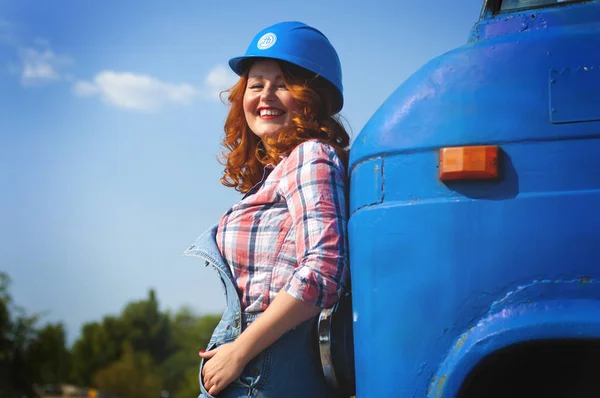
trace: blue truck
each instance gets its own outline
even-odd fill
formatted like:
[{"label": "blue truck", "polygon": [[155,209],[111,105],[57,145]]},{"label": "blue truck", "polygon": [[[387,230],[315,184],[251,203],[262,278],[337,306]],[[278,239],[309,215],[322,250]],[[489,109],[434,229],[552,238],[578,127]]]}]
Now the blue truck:
[{"label": "blue truck", "polygon": [[454,398],[505,397],[600,397],[600,1],[514,0],[485,0],[480,17],[471,30],[467,44],[430,61],[395,90],[371,118],[352,144],[350,159],[350,210],[349,229],[352,293],[335,308],[321,314],[320,334],[324,371],[345,396]]}]

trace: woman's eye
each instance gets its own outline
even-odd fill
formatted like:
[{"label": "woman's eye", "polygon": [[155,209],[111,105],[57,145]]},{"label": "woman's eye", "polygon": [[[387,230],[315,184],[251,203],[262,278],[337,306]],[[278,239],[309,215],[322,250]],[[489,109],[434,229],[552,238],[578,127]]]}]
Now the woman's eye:
[{"label": "woman's eye", "polygon": [[251,89],[262,89],[263,85],[261,84],[254,84],[249,87]]},{"label": "woman's eye", "polygon": [[280,89],[287,90],[287,86],[286,88],[285,84],[281,84],[277,87]]}]

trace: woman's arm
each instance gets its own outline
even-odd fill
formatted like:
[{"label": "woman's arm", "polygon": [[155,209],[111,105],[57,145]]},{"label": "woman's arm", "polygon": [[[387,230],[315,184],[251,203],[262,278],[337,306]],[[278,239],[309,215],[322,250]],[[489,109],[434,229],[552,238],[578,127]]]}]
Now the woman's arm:
[{"label": "woman's arm", "polygon": [[320,308],[296,299],[283,290],[281,290],[263,314],[254,321],[248,327],[234,342],[226,344],[208,352],[200,353],[200,356],[206,360],[202,373],[205,389],[213,396],[217,394],[239,376],[248,362],[266,348],[272,344],[288,331],[319,313]]}]

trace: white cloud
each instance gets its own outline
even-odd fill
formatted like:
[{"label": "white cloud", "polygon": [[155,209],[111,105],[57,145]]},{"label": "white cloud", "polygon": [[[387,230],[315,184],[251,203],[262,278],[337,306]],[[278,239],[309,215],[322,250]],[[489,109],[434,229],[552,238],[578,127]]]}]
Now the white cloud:
[{"label": "white cloud", "polygon": [[213,99],[218,100],[220,92],[233,86],[238,79],[238,76],[229,69],[222,65],[217,65],[210,70],[205,79],[205,96],[209,99]]},{"label": "white cloud", "polygon": [[80,97],[97,97],[106,103],[119,108],[141,111],[150,111],[157,110],[169,103],[187,104],[197,97],[207,100],[218,100],[220,92],[229,88],[237,81],[238,77],[226,67],[219,65],[211,69],[206,76],[202,87],[196,87],[187,83],[174,84],[162,81],[154,77],[144,74],[139,74],[106,70],[99,73],[90,81],[78,81],[74,83],[72,89],[74,94]]},{"label": "white cloud", "polygon": [[32,48],[24,48],[19,51],[20,59],[20,72],[21,82],[25,85],[35,85],[60,80],[60,68],[65,65],[71,62],[69,58],[64,56],[57,56],[49,47],[43,50],[39,50]]},{"label": "white cloud", "polygon": [[22,84],[25,86],[29,86],[61,80],[63,79],[62,73],[62,68],[72,62],[70,58],[66,56],[56,54],[52,49],[48,40],[40,37],[30,40],[28,45],[23,46],[19,26],[0,18],[0,45],[5,45],[15,51],[16,59],[8,59],[5,65],[7,71],[12,74],[19,76]]},{"label": "white cloud", "polygon": [[99,90],[94,84],[87,82],[83,81],[79,81],[74,84],[73,89],[74,93],[79,96],[83,97],[90,96],[97,94]]},{"label": "white cloud", "polygon": [[169,103],[189,103],[198,92],[192,85],[186,83],[178,84],[166,83],[147,75],[124,72],[102,71],[95,76],[92,82],[79,81],[74,84],[73,91],[76,95],[83,97],[98,96],[105,102],[114,106],[131,110],[148,111],[155,110]]}]

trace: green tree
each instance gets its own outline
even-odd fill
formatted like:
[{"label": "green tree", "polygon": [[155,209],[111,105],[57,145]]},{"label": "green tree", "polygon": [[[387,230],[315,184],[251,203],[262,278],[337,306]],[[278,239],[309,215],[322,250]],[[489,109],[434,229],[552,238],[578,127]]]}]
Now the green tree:
[{"label": "green tree", "polygon": [[126,344],[136,353],[141,352],[149,354],[154,364],[159,364],[175,352],[175,348],[171,334],[170,317],[159,310],[159,305],[154,290],[150,290],[147,299],[128,303],[118,317],[110,316],[104,317],[101,323],[96,322],[84,324],[80,337],[73,346],[72,353],[72,378],[79,385],[94,385],[94,374],[101,370],[105,369],[115,362],[120,361],[124,355],[123,348]]},{"label": "green tree", "polygon": [[159,304],[154,290],[150,290],[146,299],[127,304],[119,316],[106,316],[99,322],[86,323],[82,328],[80,336],[70,351],[66,347],[65,327],[60,323],[45,325],[42,329],[37,328],[38,316],[29,316],[20,308],[13,303],[8,291],[10,281],[7,275],[0,272],[0,398],[18,398],[24,396],[34,396],[33,384],[58,384],[69,380],[80,386],[92,386],[122,397],[130,398],[158,396],[161,390],[168,390],[174,393],[175,398],[187,398],[198,395],[198,350],[205,347],[220,317],[215,315],[197,316],[189,308],[182,308],[174,314],[159,311]]},{"label": "green tree", "polygon": [[200,360],[198,351],[205,348],[214,329],[220,320],[220,316],[210,315],[200,317],[196,315],[188,308],[181,308],[172,318],[171,323],[173,340],[176,352],[161,365],[161,373],[164,379],[164,388],[174,393],[174,398],[183,398],[199,395],[198,373]]},{"label": "green tree", "polygon": [[121,397],[134,398],[139,398],[158,397],[162,389],[162,379],[157,366],[154,363],[151,355],[146,352],[135,351],[130,344],[125,343],[122,358],[96,373],[93,378],[93,384],[99,389],[113,393]]},{"label": "green tree", "polygon": [[174,349],[171,338],[171,333],[170,320],[167,314],[160,312],[158,301],[156,297],[155,291],[151,288],[147,299],[131,303],[126,306],[121,315],[121,319],[124,324],[126,332],[127,340],[132,346],[134,350],[148,352],[152,357],[155,363],[160,363],[173,353]]},{"label": "green tree", "polygon": [[95,372],[106,367],[121,357],[123,344],[126,340],[126,336],[125,327],[121,319],[110,316],[106,316],[101,323],[94,322],[83,325],[80,337],[75,343],[71,352],[71,378],[77,385],[88,386],[92,384],[92,377]]},{"label": "green tree", "polygon": [[12,325],[9,306],[10,304],[10,298],[8,291],[9,280],[7,275],[0,272],[0,387],[3,381],[7,384],[7,381],[3,379],[2,375],[7,375],[10,368],[12,355],[12,343],[11,339],[12,329]]},{"label": "green tree", "polygon": [[58,384],[67,382],[69,377],[70,354],[66,346],[66,335],[64,327],[60,322],[56,324],[49,324],[40,330],[36,332],[35,336],[29,345],[28,352],[28,359],[29,363],[34,365],[35,379],[36,383],[41,385],[48,384]]},{"label": "green tree", "polygon": [[37,321],[37,316],[27,316],[22,309],[14,305],[8,291],[10,279],[5,273],[0,272],[0,397],[6,398],[19,397],[25,395],[34,396],[33,385],[35,378],[35,364],[31,363],[28,358],[30,344],[35,336],[35,325]]}]

